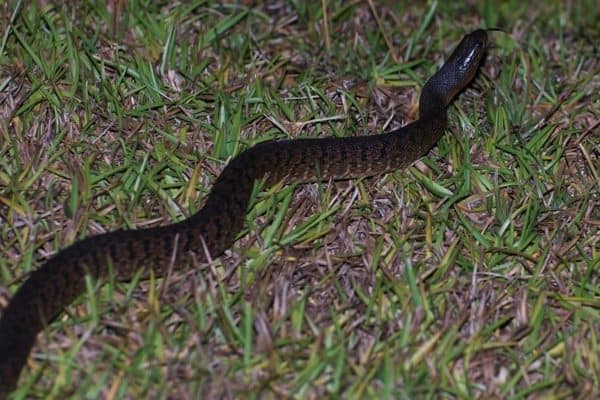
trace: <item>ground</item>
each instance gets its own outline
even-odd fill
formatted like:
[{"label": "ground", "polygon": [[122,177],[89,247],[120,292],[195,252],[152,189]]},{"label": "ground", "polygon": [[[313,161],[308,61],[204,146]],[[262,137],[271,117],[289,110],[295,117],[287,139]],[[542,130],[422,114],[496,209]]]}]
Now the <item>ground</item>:
[{"label": "ground", "polygon": [[595,1],[501,2],[427,2],[324,1],[214,4],[202,1],[158,2],[122,1],[99,2],[3,2],[0,16],[0,313],[29,272],[62,248],[80,238],[120,228],[142,228],[184,219],[199,209],[214,180],[229,159],[254,144],[270,139],[378,134],[416,119],[420,89],[466,33],[481,27],[503,29],[490,33],[492,43],[478,78],[449,108],[449,131],[432,151],[407,169],[374,178],[257,189],[244,229],[233,247],[211,263],[175,273],[167,279],[89,282],[88,290],[40,335],[21,378],[17,398],[489,398],[592,398],[600,395],[600,162],[600,70],[598,13]]}]

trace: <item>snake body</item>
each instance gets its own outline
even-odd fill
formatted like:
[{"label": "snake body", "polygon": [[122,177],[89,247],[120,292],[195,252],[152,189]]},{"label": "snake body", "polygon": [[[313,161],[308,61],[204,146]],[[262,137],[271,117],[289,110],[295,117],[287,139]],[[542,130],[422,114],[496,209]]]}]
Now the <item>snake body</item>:
[{"label": "snake body", "polygon": [[268,184],[280,182],[298,182],[371,176],[406,167],[427,152],[443,134],[447,125],[447,107],[456,95],[472,81],[478,69],[487,44],[487,33],[483,30],[477,30],[465,36],[441,69],[428,80],[422,91],[419,102],[420,119],[397,130],[378,135],[359,137],[284,140],[262,143],[250,148],[232,160],[218,177],[202,209],[187,219],[167,226],[135,230],[120,230],[83,239],[62,250],[31,274],[17,291],[0,318],[0,398],[6,397],[14,389],[38,333],[77,297],[84,292],[86,274],[98,280],[106,277],[111,267],[119,280],[128,280],[141,269],[148,273],[151,269],[156,275],[164,274],[169,265],[184,265],[192,260],[205,261],[208,255],[215,257],[231,246],[242,227],[255,181],[262,179]]}]

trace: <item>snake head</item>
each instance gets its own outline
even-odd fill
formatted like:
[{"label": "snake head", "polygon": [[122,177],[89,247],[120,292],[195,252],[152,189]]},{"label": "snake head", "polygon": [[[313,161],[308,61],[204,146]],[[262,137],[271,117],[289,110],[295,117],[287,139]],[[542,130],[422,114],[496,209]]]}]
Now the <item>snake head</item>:
[{"label": "snake head", "polygon": [[486,49],[488,39],[487,30],[479,29],[465,36],[439,71],[434,75],[430,79],[425,85],[423,89],[420,101],[420,111],[421,117],[431,111],[437,111],[438,109],[447,107],[455,96],[467,86],[472,81],[476,74]]}]

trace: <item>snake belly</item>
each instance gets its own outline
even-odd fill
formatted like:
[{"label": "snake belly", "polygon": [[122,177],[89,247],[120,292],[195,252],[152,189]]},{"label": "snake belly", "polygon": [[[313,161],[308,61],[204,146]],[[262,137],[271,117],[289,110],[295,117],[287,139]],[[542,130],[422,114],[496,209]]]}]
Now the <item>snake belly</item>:
[{"label": "snake belly", "polygon": [[140,270],[157,275],[164,274],[173,261],[176,266],[189,265],[191,259],[198,261],[207,260],[207,255],[217,257],[233,244],[237,233],[241,230],[255,182],[262,179],[269,184],[351,178],[376,175],[406,167],[427,152],[443,134],[447,125],[447,108],[455,96],[472,81],[478,70],[487,45],[487,34],[485,30],[477,30],[465,36],[445,63],[424,85],[419,100],[419,119],[399,129],[378,135],[358,137],[284,140],[262,143],[249,148],[231,161],[217,178],[203,208],[199,212],[180,222],[161,227],[133,230],[120,230],[83,239],[60,251],[30,275],[16,292],[0,317],[0,399],[5,398],[14,389],[38,334],[67,306],[85,291],[85,277],[89,275],[95,279],[106,278],[110,268],[119,280],[127,280]]}]

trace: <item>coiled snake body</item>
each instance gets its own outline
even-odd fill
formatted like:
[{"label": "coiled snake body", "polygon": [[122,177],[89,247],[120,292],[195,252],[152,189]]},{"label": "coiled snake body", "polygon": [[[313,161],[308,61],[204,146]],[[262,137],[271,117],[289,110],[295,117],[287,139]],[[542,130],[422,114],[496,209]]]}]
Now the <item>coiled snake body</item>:
[{"label": "coiled snake body", "polygon": [[441,69],[427,81],[420,96],[418,120],[400,129],[379,135],[359,137],[286,140],[259,144],[242,153],[228,164],[217,179],[202,210],[187,219],[171,225],[149,229],[121,230],[84,239],[59,252],[34,272],[18,290],[4,311],[0,320],[0,398],[6,397],[14,388],[38,333],[78,296],[84,292],[86,274],[98,280],[106,276],[111,265],[118,279],[128,280],[141,268],[161,275],[175,259],[175,264],[184,265],[192,256],[199,260],[206,260],[206,254],[218,256],[231,245],[242,227],[254,183],[258,179],[265,179],[267,183],[314,181],[318,179],[341,179],[380,174],[405,167],[426,153],[443,134],[447,124],[446,108],[457,94],[470,83],[477,71],[487,45],[487,33],[482,29],[466,35]]}]

